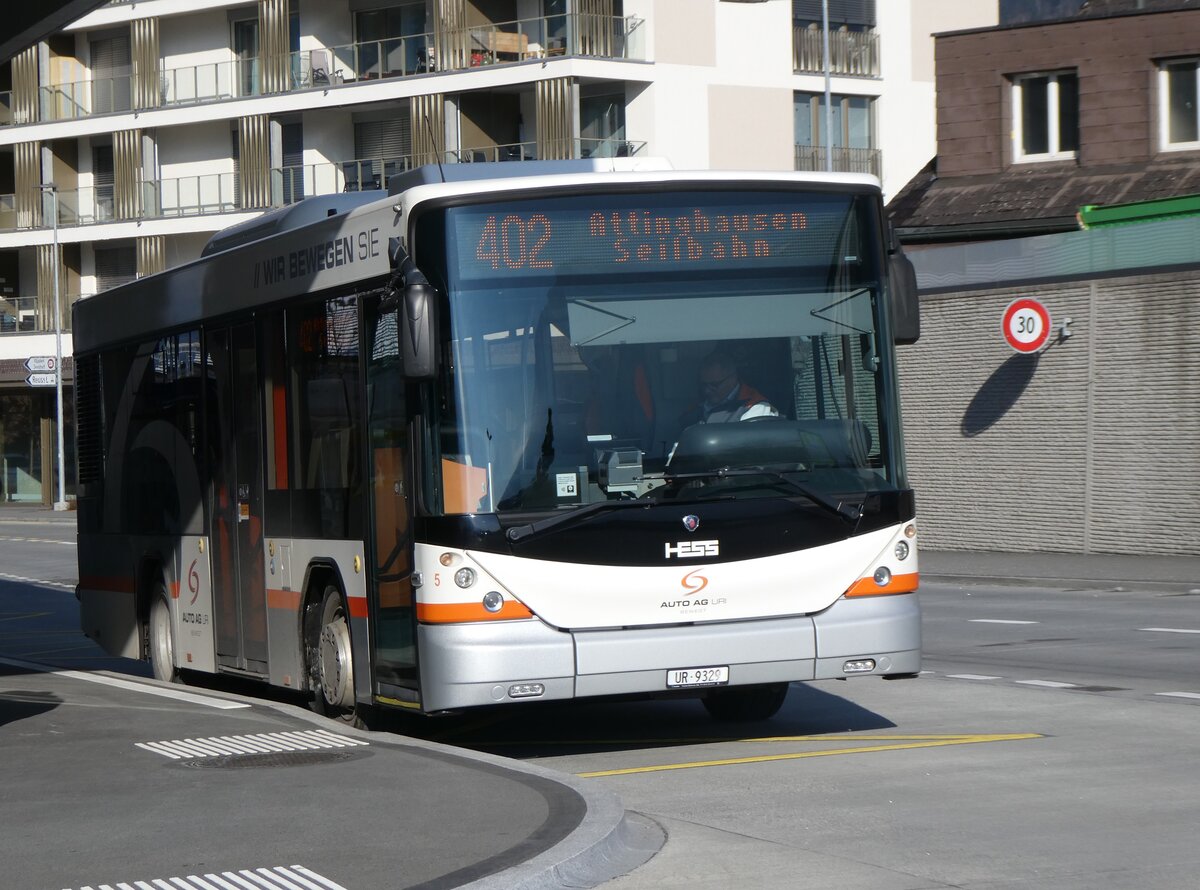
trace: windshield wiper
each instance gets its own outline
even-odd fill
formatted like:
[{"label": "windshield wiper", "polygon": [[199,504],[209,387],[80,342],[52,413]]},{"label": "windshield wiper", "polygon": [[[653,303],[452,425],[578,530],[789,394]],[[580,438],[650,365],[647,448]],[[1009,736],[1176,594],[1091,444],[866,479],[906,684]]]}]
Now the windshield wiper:
[{"label": "windshield wiper", "polygon": [[530,523],[513,526],[507,529],[506,536],[509,541],[515,543],[528,537],[562,525],[577,522],[593,515],[615,509],[633,506],[651,507],[653,503],[636,499],[618,499],[595,502],[567,512]]},{"label": "windshield wiper", "polygon": [[753,476],[765,476],[782,483],[788,488],[805,497],[820,507],[850,524],[856,529],[865,509],[865,500],[849,501],[832,498],[789,477],[782,471],[760,466],[748,466],[732,468],[727,467],[706,471],[672,474],[667,472],[663,477],[667,482]]}]

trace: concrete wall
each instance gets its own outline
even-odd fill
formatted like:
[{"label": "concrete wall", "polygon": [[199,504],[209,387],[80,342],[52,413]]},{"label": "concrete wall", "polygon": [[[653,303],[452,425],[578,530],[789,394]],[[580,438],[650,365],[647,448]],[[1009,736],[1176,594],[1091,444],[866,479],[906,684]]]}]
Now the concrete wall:
[{"label": "concrete wall", "polygon": [[[1194,334],[1200,327],[1200,271],[1151,275],[1141,274],[1015,287],[994,287],[922,296],[922,337],[918,344],[899,348],[902,398],[910,478],[916,490],[923,545],[933,549],[1168,554],[1195,554],[1200,534],[1200,357]],[[1001,316],[1008,303],[1019,297],[1036,297],[1050,310],[1055,327],[1070,316],[1072,336],[1031,357],[1015,353],[1002,338]]]}]

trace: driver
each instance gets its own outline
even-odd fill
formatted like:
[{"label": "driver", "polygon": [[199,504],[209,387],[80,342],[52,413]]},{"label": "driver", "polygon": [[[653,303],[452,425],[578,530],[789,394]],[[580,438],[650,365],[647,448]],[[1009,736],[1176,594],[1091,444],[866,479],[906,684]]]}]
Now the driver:
[{"label": "driver", "polygon": [[701,363],[699,378],[702,401],[690,413],[685,424],[727,422],[753,419],[759,417],[778,417],[779,413],[766,397],[750,386],[740,381],[736,364],[728,354],[714,351]]}]

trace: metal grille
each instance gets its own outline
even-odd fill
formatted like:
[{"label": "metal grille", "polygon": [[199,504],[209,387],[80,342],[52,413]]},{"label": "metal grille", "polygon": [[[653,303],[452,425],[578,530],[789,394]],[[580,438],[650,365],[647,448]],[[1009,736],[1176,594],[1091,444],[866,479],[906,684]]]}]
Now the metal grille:
[{"label": "metal grille", "polygon": [[102,403],[100,389],[99,356],[82,356],[75,360],[76,427],[76,445],[78,482],[81,486],[100,481],[103,475],[103,434]]}]

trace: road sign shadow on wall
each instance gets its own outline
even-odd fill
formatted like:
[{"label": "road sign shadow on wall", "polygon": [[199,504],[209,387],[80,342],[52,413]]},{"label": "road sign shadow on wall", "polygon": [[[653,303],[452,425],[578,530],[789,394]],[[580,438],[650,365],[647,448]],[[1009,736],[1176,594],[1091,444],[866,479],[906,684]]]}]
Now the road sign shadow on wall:
[{"label": "road sign shadow on wall", "polygon": [[1039,362],[1040,353],[1021,354],[1017,353],[1002,363],[982,385],[968,406],[961,422],[962,435],[967,438],[978,436],[1002,419],[1016,404],[1032,380]]}]

